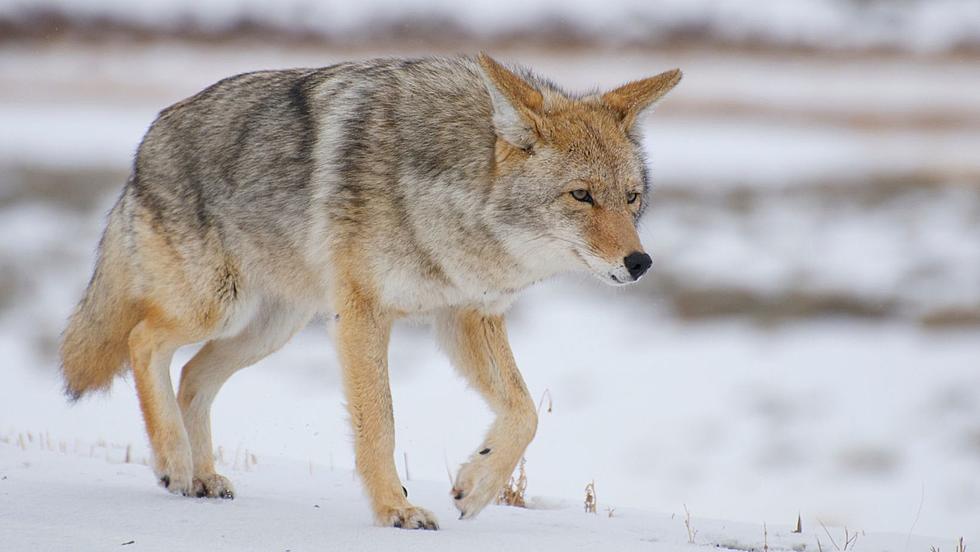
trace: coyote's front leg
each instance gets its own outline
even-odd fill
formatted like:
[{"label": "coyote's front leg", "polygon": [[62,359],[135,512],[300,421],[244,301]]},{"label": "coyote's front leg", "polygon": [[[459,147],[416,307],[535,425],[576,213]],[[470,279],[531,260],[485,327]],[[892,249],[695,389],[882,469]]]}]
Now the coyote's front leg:
[{"label": "coyote's front leg", "polygon": [[348,410],[353,428],[356,466],[371,502],[378,524],[403,528],[438,529],[437,519],[428,511],[415,507],[407,501],[397,474],[393,457],[395,440],[391,397],[388,378],[387,351],[392,319],[382,311],[370,295],[353,286],[349,286],[337,295],[338,317],[335,336],[342,369]]},{"label": "coyote's front leg", "polygon": [[507,339],[503,316],[467,309],[448,312],[439,323],[440,336],[444,346],[449,352],[456,367],[483,396],[497,416],[481,445],[460,469],[451,492],[462,519],[473,517],[497,496],[512,473],[537,429],[537,412],[514,360]]}]

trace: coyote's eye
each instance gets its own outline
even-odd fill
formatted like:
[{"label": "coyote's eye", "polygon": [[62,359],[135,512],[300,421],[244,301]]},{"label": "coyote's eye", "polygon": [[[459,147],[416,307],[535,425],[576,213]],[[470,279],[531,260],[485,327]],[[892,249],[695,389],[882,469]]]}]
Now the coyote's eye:
[{"label": "coyote's eye", "polygon": [[635,192],[631,192],[627,194],[627,204],[631,204],[635,203],[639,196],[639,193]]},{"label": "coyote's eye", "polygon": [[593,205],[593,199],[589,191],[584,189],[577,189],[570,192],[573,198],[579,201],[588,203]]}]

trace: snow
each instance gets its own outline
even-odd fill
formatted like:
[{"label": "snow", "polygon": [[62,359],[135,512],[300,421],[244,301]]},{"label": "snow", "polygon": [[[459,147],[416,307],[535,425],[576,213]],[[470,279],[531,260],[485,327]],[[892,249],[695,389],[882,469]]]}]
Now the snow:
[{"label": "snow", "polygon": [[[814,325],[776,331],[747,330],[731,323],[691,329],[657,323],[629,324],[629,309],[590,300],[564,305],[555,296],[571,290],[561,282],[525,297],[511,323],[512,345],[533,394],[540,398],[547,389],[553,401],[552,413],[543,412],[538,435],[526,454],[530,493],[578,504],[587,481],[597,481],[601,506],[677,513],[685,504],[700,515],[753,523],[790,524],[801,511],[806,526],[837,525],[868,531],[977,538],[980,492],[976,474],[975,424],[980,380],[974,365],[980,349],[975,335],[928,335],[912,329]],[[315,472],[351,469],[353,462],[336,361],[324,331],[315,325],[274,356],[235,376],[217,399],[214,414],[215,441],[231,465],[247,454],[257,454],[260,472],[267,463],[293,462],[304,476],[310,463]],[[396,463],[404,479],[406,458],[412,480],[428,481],[431,494],[421,494],[420,505],[438,509],[444,522],[450,519],[447,475],[477,446],[491,416],[472,390],[467,390],[435,348],[427,331],[411,326],[399,326],[390,352],[397,435]],[[8,361],[1,398],[0,435],[12,442],[29,431],[86,454],[89,443],[107,442],[119,445],[108,454],[117,460],[128,445],[134,459],[146,459],[148,451],[131,380],[118,380],[110,396],[96,396],[71,407],[64,402],[53,365],[24,350],[25,340],[8,327],[0,347]],[[157,492],[148,467],[131,481],[137,496]],[[349,490],[360,523],[369,524],[363,500]],[[185,349],[174,364],[174,376],[192,351]],[[237,488],[243,500],[251,500],[248,484]],[[493,513],[476,523],[493,525]]]},{"label": "snow", "polygon": [[[235,474],[240,495],[233,501],[214,501],[173,497],[147,483],[144,466],[48,452],[22,451],[10,444],[0,444],[0,491],[5,499],[0,505],[0,539],[9,550],[99,550],[129,545],[134,550],[353,550],[562,550],[631,549],[672,536],[660,515],[653,524],[635,513],[612,519],[587,515],[568,507],[562,511],[520,510],[491,506],[481,524],[456,520],[442,488],[427,482],[408,483],[413,497],[435,504],[442,521],[442,532],[403,531],[373,527],[365,521],[370,515],[350,472],[291,462],[264,462]],[[675,550],[682,547],[676,543],[656,545],[659,550]],[[59,519],[57,532],[51,530],[50,519]],[[32,507],[27,509],[16,506],[29,498]]]},{"label": "snow", "polygon": [[[77,167],[103,167],[107,165],[125,165],[132,158],[141,137],[155,117],[155,112],[142,109],[125,109],[96,106],[81,106],[45,107],[2,105],[0,109],[0,115],[8,132],[0,133],[0,150],[3,154],[2,162]],[[58,156],[50,155],[51,150],[60,151]]]},{"label": "snow", "polygon": [[[690,544],[684,514],[658,514],[627,508],[593,514],[584,513],[578,504],[550,502],[547,509],[524,509],[490,505],[478,520],[457,520],[441,485],[426,481],[407,482],[412,499],[431,505],[441,522],[441,531],[411,531],[374,527],[364,522],[369,513],[350,471],[275,459],[233,469],[239,495],[234,501],[176,497],[148,484],[145,466],[125,462],[111,446],[66,447],[64,452],[47,449],[49,443],[38,438],[23,444],[0,442],[0,541],[7,550],[75,551],[117,549],[151,551],[191,550],[228,551],[255,550],[390,550],[555,551],[642,550],[669,552],[708,547],[737,550],[801,551],[816,548],[817,538],[829,549],[832,539],[843,546],[844,532],[836,528],[804,527],[804,534],[793,534],[791,524],[744,524],[689,517],[694,543]],[[859,550],[926,550],[930,545],[953,550],[953,541],[894,534],[857,533]]]}]

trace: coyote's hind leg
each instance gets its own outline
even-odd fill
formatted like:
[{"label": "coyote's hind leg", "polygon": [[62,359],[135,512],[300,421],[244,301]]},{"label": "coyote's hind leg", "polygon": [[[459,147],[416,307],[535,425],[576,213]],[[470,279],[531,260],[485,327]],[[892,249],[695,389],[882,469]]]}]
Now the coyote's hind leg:
[{"label": "coyote's hind leg", "polygon": [[280,348],[309,321],[313,313],[311,308],[293,308],[275,304],[261,305],[259,312],[241,333],[233,337],[211,340],[183,367],[178,396],[178,400],[192,451],[193,461],[193,495],[198,496],[234,498],[234,490],[229,480],[215,471],[211,433],[210,412],[213,401],[221,387],[233,373],[257,362]]},{"label": "coyote's hind leg", "polygon": [[193,482],[193,466],[190,446],[171,382],[170,365],[173,354],[178,347],[193,341],[182,337],[172,324],[158,317],[148,316],[137,324],[129,335],[129,343],[131,362],[140,405],[153,453],[153,469],[161,484],[171,492],[186,495],[191,494]]}]

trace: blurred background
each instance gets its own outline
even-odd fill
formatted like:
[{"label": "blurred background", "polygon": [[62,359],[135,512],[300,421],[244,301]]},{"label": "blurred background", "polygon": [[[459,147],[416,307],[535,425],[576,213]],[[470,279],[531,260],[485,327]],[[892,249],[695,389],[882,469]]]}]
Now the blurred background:
[{"label": "blurred background", "polygon": [[[228,75],[249,70],[321,65],[370,57],[489,52],[505,62],[524,64],[571,89],[605,88],[680,66],[686,78],[643,123],[655,191],[640,230],[655,267],[639,285],[615,290],[585,279],[563,278],[528,291],[512,312],[511,341],[532,393],[543,400],[539,434],[527,453],[528,494],[578,501],[587,482],[595,480],[600,509],[629,507],[715,518],[789,525],[801,514],[806,528],[825,523],[872,531],[980,539],[980,2],[973,0],[778,0],[378,1],[0,0],[0,401],[0,438],[30,431],[60,440],[147,448],[130,380],[119,380],[112,393],[68,408],[60,395],[55,351],[61,327],[89,278],[105,214],[124,183],[136,144],[159,110]],[[335,360],[321,323],[312,325],[279,353],[233,378],[215,405],[215,439],[225,449],[300,460],[342,470],[354,465]],[[443,480],[477,446],[491,415],[437,351],[426,327],[398,327],[390,354],[402,479]]]}]

